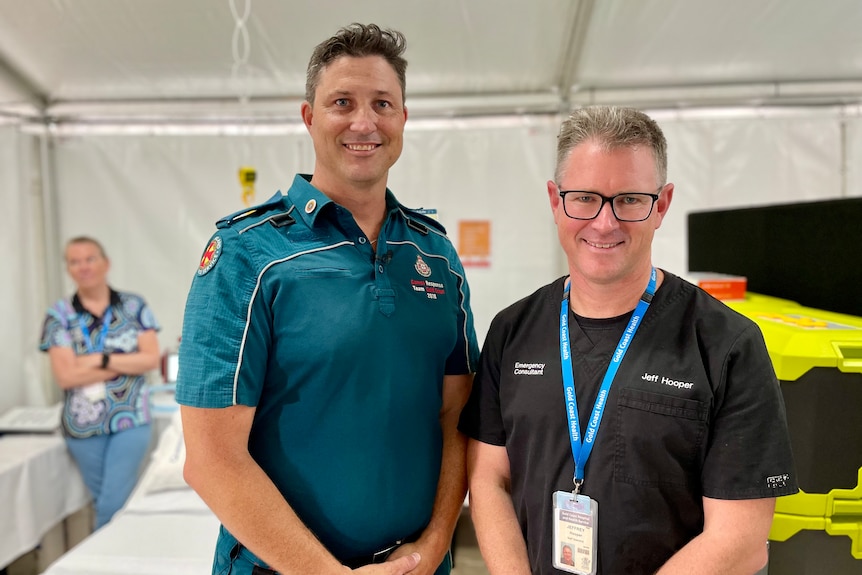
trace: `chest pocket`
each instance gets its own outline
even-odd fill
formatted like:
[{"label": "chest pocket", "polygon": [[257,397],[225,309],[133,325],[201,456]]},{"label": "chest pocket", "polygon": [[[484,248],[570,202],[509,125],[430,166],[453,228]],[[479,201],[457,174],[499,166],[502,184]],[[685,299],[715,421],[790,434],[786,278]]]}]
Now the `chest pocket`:
[{"label": "chest pocket", "polygon": [[347,269],[337,268],[312,268],[308,269],[298,269],[294,272],[296,277],[300,279],[329,279],[347,277],[351,277],[352,275],[351,271]]},{"label": "chest pocket", "polygon": [[642,486],[671,486],[688,487],[699,484],[702,455],[708,420],[708,407],[701,401],[632,389],[622,389],[617,407],[618,413],[614,461],[614,480]]}]

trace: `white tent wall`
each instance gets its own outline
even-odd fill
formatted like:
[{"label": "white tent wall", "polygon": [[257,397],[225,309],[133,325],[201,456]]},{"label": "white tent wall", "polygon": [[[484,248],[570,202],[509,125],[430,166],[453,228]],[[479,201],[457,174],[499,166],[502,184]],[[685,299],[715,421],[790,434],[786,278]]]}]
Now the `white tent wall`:
[{"label": "white tent wall", "polygon": [[[257,168],[256,202],[288,188],[295,172],[313,170],[313,149],[304,128],[292,126],[276,134],[228,135],[229,131],[197,135],[172,135],[163,130],[108,134],[62,129],[54,138],[55,191],[59,242],[80,234],[90,234],[104,242],[112,263],[110,278],[115,287],[140,293],[149,301],[163,327],[162,346],[174,345],[180,333],[185,297],[200,256],[218,217],[243,208],[237,170],[243,164]],[[404,152],[390,175],[390,187],[406,206],[435,208],[457,246],[460,220],[489,220],[492,226],[492,262],[488,268],[468,268],[477,330],[481,341],[495,312],[566,271],[549,208],[545,183],[552,175],[559,117],[538,116],[408,121]],[[653,112],[667,135],[669,146],[669,180],[677,185],[671,210],[655,240],[655,264],[681,274],[687,271],[686,216],[690,211],[862,196],[862,175],[851,159],[862,149],[862,121],[853,109],[810,109],[784,111]],[[8,204],[20,211],[35,208],[21,205],[21,196],[6,192],[21,187],[19,159],[4,145],[3,180],[18,172],[3,189]],[[40,316],[27,319],[28,341],[17,344],[26,362],[37,341]],[[15,254],[22,277],[31,277],[39,259]],[[40,393],[35,389],[14,391],[19,400],[33,401]],[[26,286],[29,295],[43,293],[43,286]],[[2,336],[9,342],[20,342],[18,332]],[[7,131],[3,141],[21,138]],[[73,289],[65,279],[65,293]]]},{"label": "white tent wall", "polygon": [[0,228],[0,245],[4,246],[3,279],[0,283],[0,314],[4,327],[0,332],[0,366],[3,366],[2,389],[0,396],[0,413],[17,405],[41,405],[54,401],[58,395],[50,388],[46,388],[46,359],[38,349],[45,294],[44,259],[41,250],[41,221],[38,152],[38,138],[21,133],[16,125],[0,125],[0,203],[3,207],[4,223]]},{"label": "white tent wall", "polygon": [[550,116],[418,122],[406,134],[404,151],[390,178],[391,187],[405,205],[437,209],[440,221],[457,248],[460,221],[485,220],[491,222],[491,254],[489,267],[466,267],[477,334],[481,342],[494,315],[504,307],[527,295],[563,271],[554,224],[549,210],[545,182],[553,176],[558,120]]},{"label": "white tent wall", "polygon": [[713,114],[654,113],[668,139],[668,179],[676,185],[669,215],[656,235],[654,246],[655,264],[680,273],[687,272],[687,214],[694,211],[810,201],[848,196],[842,159],[848,150],[843,143],[842,126],[847,120],[842,110],[773,110],[717,111]]},{"label": "white tent wall", "polygon": [[[103,242],[111,260],[110,281],[116,288],[138,292],[148,300],[163,328],[160,340],[163,346],[175,344],[180,333],[184,301],[199,259],[219,217],[243,209],[237,171],[242,164],[257,168],[256,201],[263,201],[278,190],[287,191],[296,171],[312,172],[313,156],[310,139],[303,128],[275,136],[181,135],[75,135],[58,137],[54,147],[58,177],[56,183],[61,239],[90,234]],[[555,233],[547,205],[545,182],[552,175],[556,121],[548,117],[417,123],[406,132],[404,153],[390,175],[390,187],[404,205],[437,209],[439,218],[455,242],[460,220],[492,220],[492,259],[491,268],[469,268],[477,330],[482,338],[494,313],[562,271],[558,258],[554,256]],[[74,288],[66,279],[66,292]]]},{"label": "white tent wall", "polygon": [[[65,240],[76,235],[91,235],[103,243],[111,261],[109,280],[116,289],[139,293],[148,301],[163,329],[159,337],[162,346],[175,345],[181,332],[181,322],[185,298],[203,250],[219,218],[244,208],[237,170],[242,164],[257,168],[256,202],[262,202],[277,191],[288,187],[296,169],[311,170],[310,141],[304,131],[277,137],[116,135],[63,137],[56,141],[57,193],[61,237]],[[66,292],[73,291],[73,286],[66,278]]]},{"label": "white tent wall", "polygon": [[[862,197],[862,118],[859,114],[862,110],[856,110],[856,115],[845,120],[844,152],[842,160],[842,171],[845,175],[846,184],[844,190],[844,195],[851,197]],[[859,258],[858,254],[859,246],[848,246],[848,251],[855,250],[853,254],[848,257],[849,261],[858,262]]]}]

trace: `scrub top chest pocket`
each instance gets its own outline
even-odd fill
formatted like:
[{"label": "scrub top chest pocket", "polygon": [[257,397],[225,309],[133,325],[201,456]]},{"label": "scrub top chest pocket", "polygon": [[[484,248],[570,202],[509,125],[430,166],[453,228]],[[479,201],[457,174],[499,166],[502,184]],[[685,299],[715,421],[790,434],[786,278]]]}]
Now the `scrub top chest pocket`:
[{"label": "scrub top chest pocket", "polygon": [[634,389],[623,388],[620,392],[617,408],[618,412],[614,465],[614,476],[616,480],[643,486],[670,486],[687,487],[700,482],[700,477],[693,474],[691,470],[700,468],[695,463],[703,457],[708,420],[708,407],[701,401]]}]

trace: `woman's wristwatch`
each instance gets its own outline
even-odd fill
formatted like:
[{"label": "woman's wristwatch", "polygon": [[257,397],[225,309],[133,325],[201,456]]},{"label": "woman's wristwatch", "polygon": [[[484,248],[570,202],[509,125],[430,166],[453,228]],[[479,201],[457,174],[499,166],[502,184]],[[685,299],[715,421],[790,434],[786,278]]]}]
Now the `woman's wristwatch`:
[{"label": "woman's wristwatch", "polygon": [[102,356],[101,367],[103,369],[107,369],[109,362],[110,358],[110,354],[107,352],[103,352]]}]

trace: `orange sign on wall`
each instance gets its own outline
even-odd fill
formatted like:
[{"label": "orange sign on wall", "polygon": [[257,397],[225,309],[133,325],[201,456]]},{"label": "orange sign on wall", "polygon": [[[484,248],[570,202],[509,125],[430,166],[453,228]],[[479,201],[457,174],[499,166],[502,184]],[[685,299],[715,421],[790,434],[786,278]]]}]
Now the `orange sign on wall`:
[{"label": "orange sign on wall", "polygon": [[474,220],[472,221],[459,221],[458,246],[458,252],[464,267],[490,267],[491,251],[491,222],[487,220]]}]

